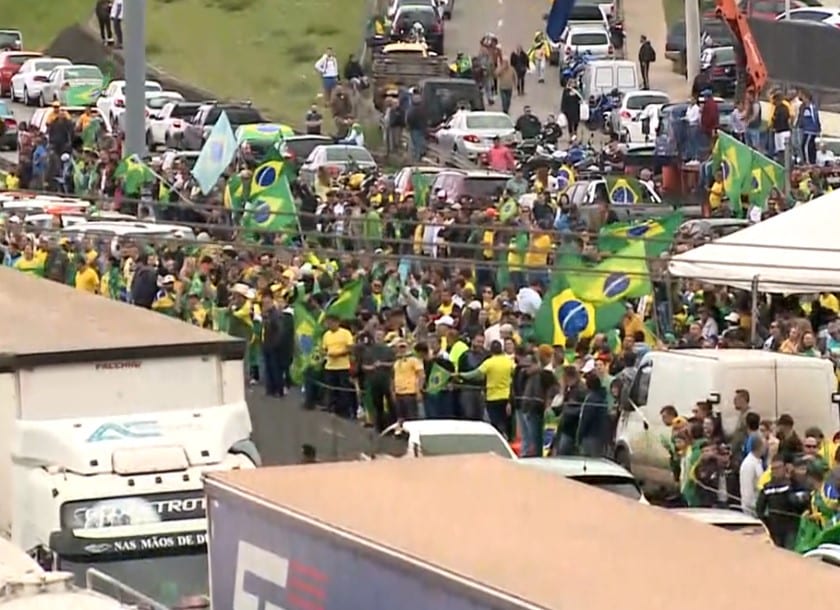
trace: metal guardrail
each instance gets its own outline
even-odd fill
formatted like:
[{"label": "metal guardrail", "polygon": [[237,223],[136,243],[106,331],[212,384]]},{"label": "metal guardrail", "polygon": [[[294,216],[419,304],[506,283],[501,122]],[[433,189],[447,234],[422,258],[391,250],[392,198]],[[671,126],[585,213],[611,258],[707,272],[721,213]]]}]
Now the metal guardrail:
[{"label": "metal guardrail", "polygon": [[86,585],[89,590],[103,594],[124,604],[135,606],[139,609],[146,610],[169,610],[169,608],[159,603],[147,596],[117,580],[105,573],[93,568],[89,568],[86,572]]}]

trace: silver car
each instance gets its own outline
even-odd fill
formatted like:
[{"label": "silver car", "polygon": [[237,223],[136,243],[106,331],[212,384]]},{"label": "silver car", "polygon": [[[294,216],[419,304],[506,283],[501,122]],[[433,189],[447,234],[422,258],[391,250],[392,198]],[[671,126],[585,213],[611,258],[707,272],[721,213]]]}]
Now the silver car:
[{"label": "silver car", "polygon": [[497,137],[505,144],[511,145],[515,143],[517,139],[514,123],[510,116],[502,112],[480,111],[459,111],[449,119],[435,135],[439,146],[442,151],[451,155],[464,157],[471,160],[475,160],[482,154],[488,152],[493,145],[493,141]]},{"label": "silver car", "polygon": [[59,66],[53,69],[48,76],[48,82],[44,84],[39,97],[40,105],[45,106],[56,101],[63,105],[74,105],[76,100],[68,99],[68,94],[76,87],[91,87],[91,96],[92,100],[101,94],[104,78],[100,69],[94,65],[72,65],[68,66]]}]

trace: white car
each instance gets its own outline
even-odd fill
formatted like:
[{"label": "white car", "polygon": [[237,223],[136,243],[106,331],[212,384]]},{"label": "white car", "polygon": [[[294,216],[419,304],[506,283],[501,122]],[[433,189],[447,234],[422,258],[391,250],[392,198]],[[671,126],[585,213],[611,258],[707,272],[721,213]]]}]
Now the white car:
[{"label": "white car", "polygon": [[[96,105],[102,115],[110,124],[114,129],[120,125],[119,120],[121,116],[125,111],[125,94],[126,80],[115,80],[110,83],[104,93],[97,100]],[[159,92],[163,91],[162,85],[156,81],[146,81],[145,86],[145,92]]]},{"label": "white car", "polygon": [[736,510],[717,508],[678,508],[672,510],[676,513],[702,523],[708,524],[744,536],[755,538],[762,542],[774,544],[764,523],[755,517]]},{"label": "white car", "polygon": [[[50,106],[46,108],[39,108],[35,110],[30,119],[30,125],[36,127],[42,133],[46,133],[47,129],[47,118],[53,110]],[[71,120],[75,123],[84,112],[86,108],[82,106],[61,106],[61,110],[65,112],[70,116]],[[108,123],[103,119],[102,123],[105,131],[111,134],[111,129]],[[92,108],[92,113],[96,114],[98,111],[96,108]]]},{"label": "white car", "polygon": [[505,145],[513,145],[517,140],[517,134],[513,120],[510,116],[502,112],[480,111],[458,111],[434,134],[441,150],[452,155],[458,155],[474,161],[482,154],[488,152],[493,145],[494,138],[498,137]]},{"label": "white car", "polygon": [[11,79],[10,84],[10,97],[13,102],[19,101],[28,105],[36,105],[44,85],[49,82],[49,75],[54,68],[63,65],[72,65],[71,61],[65,58],[43,57],[28,59]]},{"label": "white car", "polygon": [[[840,26],[840,9],[826,6],[809,6],[800,8],[792,8],[790,11],[790,21],[805,21],[813,23],[834,26]],[[786,21],[787,15],[783,12],[776,17],[776,21]]]},{"label": "white car", "polygon": [[804,554],[804,558],[814,559],[835,567],[840,567],[840,545],[836,544],[824,544]]},{"label": "white car", "polygon": [[608,59],[612,57],[614,52],[609,33],[604,27],[597,25],[573,25],[566,28],[560,40],[564,56],[568,57],[576,53],[581,55],[586,54],[590,55],[592,59]]},{"label": "white car", "polygon": [[647,90],[634,90],[622,94],[620,105],[610,113],[610,122],[612,131],[617,134],[624,140],[629,142],[644,141],[642,133],[642,117],[649,119],[650,123],[650,142],[655,138],[655,128],[658,123],[658,108],[671,101],[669,95],[663,91]]},{"label": "white car", "polygon": [[300,179],[307,184],[314,184],[319,168],[324,168],[332,176],[337,176],[344,172],[350,166],[354,165],[360,169],[376,168],[377,164],[369,151],[361,146],[343,144],[319,145],[307,157],[299,172]]},{"label": "white car", "polygon": [[386,439],[402,439],[408,442],[402,457],[411,458],[435,456],[486,453],[493,453],[503,458],[518,459],[510,446],[497,430],[487,422],[467,420],[423,419],[408,421],[390,426],[383,431],[380,436]]},{"label": "white car", "polygon": [[197,102],[175,101],[169,100],[159,110],[150,112],[148,127],[151,142],[153,146],[164,146],[168,148],[178,147],[187,125],[195,115],[202,104]]},{"label": "white car", "polygon": [[146,92],[146,114],[145,125],[147,146],[152,150],[157,144],[164,145],[163,137],[160,141],[155,141],[153,137],[152,126],[161,111],[169,104],[179,103],[184,101],[183,95],[178,92],[172,91],[164,91],[160,92]]},{"label": "white car", "polygon": [[631,473],[617,463],[604,458],[586,458],[574,456],[563,457],[527,458],[519,460],[520,464],[553,473],[621,496],[643,504],[649,504],[640,486]]}]

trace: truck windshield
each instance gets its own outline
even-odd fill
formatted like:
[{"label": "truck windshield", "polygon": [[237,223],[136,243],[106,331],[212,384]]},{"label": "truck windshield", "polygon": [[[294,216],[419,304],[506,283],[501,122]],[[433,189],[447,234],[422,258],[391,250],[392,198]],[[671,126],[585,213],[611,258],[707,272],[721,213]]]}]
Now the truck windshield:
[{"label": "truck windshield", "polygon": [[[127,603],[142,601],[133,599],[131,593],[120,587],[117,583],[121,583],[147,597],[167,607],[172,607],[185,597],[196,595],[209,595],[208,572],[206,551],[202,550],[195,551],[176,555],[164,555],[156,554],[152,556],[87,562],[60,560],[60,569],[74,573],[77,585],[86,586],[88,577],[88,570],[92,568],[89,583],[93,589]],[[108,576],[99,577],[94,570]]]}]

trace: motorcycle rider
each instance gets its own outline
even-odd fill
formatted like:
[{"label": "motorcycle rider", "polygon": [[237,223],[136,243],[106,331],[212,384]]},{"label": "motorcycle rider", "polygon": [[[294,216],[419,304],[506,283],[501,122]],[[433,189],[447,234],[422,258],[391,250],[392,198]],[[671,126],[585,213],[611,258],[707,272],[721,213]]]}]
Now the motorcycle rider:
[{"label": "motorcycle rider", "polygon": [[564,133],[553,114],[549,114],[543,127],[540,136],[544,144],[548,144],[555,146]]},{"label": "motorcycle rider", "polygon": [[415,23],[411,26],[411,30],[409,36],[409,42],[420,44],[426,44],[425,35],[425,30],[423,26],[420,22],[413,22]]}]

